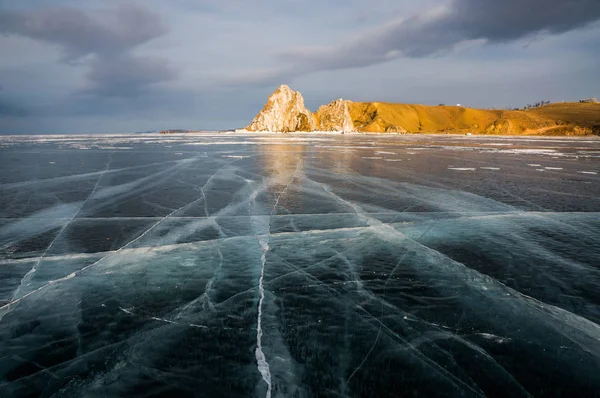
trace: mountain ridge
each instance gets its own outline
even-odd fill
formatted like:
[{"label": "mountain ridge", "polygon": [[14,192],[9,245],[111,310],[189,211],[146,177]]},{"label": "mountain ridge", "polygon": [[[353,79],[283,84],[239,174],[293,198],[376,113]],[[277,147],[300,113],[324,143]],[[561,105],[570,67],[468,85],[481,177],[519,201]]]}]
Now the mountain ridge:
[{"label": "mountain ridge", "polygon": [[409,104],[382,102],[355,102],[345,99],[338,99],[320,107],[313,113],[304,106],[304,99],[300,93],[291,89],[286,85],[281,85],[269,98],[266,105],[246,128],[247,131],[303,132],[323,131],[417,134],[446,133],[462,133],[501,135],[600,135],[600,103],[555,103],[525,110],[489,110],[457,106]]}]

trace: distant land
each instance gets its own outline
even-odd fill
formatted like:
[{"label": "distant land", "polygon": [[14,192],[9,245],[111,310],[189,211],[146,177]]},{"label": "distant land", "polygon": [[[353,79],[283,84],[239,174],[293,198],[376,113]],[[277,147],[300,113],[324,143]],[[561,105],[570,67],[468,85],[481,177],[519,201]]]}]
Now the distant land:
[{"label": "distant land", "polygon": [[160,131],[160,134],[179,134],[191,132],[189,130],[183,129],[167,129],[169,130],[164,130]]},{"label": "distant land", "polygon": [[[166,129],[168,130],[163,130],[158,133],[163,134],[177,134],[196,133],[201,133],[212,132],[208,130],[197,130],[177,129]],[[230,131],[235,131],[233,130],[227,130]]]},{"label": "distant land", "polygon": [[537,106],[521,110],[497,110],[477,109],[460,106],[403,104],[380,102],[356,102],[340,99],[322,106],[314,113],[305,108],[303,95],[282,84],[269,98],[265,106],[245,129],[236,131],[304,132],[327,131],[414,134],[446,134],[531,135],[600,135],[600,105],[595,98],[567,103],[541,103]]}]

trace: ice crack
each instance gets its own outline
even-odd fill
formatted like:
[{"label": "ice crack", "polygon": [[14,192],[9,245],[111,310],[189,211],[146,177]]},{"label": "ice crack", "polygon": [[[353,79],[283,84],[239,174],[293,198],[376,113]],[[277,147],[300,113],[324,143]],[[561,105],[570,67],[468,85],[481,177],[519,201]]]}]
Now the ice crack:
[{"label": "ice crack", "polygon": [[264,273],[266,262],[266,254],[269,249],[268,240],[268,235],[259,241],[263,253],[261,257],[261,272],[259,280],[259,298],[257,322],[257,346],[255,351],[255,355],[258,369],[261,374],[263,379],[267,384],[267,390],[266,397],[270,398],[272,386],[270,368],[262,348],[262,337],[263,333],[262,328],[262,309],[265,296],[264,289]]},{"label": "ice crack", "polygon": [[[91,192],[81,205],[66,222],[38,259],[31,269],[26,273],[22,279],[20,284],[15,291],[12,298],[8,304],[7,309],[7,313],[10,309],[10,304],[16,301],[20,292],[23,287],[33,276],[40,264],[47,254],[67,228],[80,213],[96,192],[103,177],[109,171],[112,160],[112,153],[109,153],[109,158],[104,170],[100,174]],[[0,321],[6,313],[0,314]]]},{"label": "ice crack", "polygon": [[[25,280],[35,272],[37,267],[49,249],[56,240],[58,236],[54,238],[50,245],[45,251],[34,266],[24,277],[19,288],[17,288],[13,297],[7,304],[0,306],[0,321],[10,310],[11,306],[30,296],[35,293],[43,290],[55,284],[72,278],[84,272],[88,269],[101,263],[107,258],[119,253],[123,250],[128,248],[133,244],[140,240],[159,225],[170,218],[178,212],[188,208],[203,199],[204,195],[203,196],[173,211],[160,219],[137,237],[122,246],[115,251],[111,251],[98,260],[64,277],[49,281],[45,284],[34,290],[18,298],[17,294],[23,285]],[[101,179],[104,174],[109,171],[110,165],[112,161],[112,154],[106,166],[105,170],[101,173],[91,193],[83,203],[80,209],[68,220],[59,233],[60,235],[66,227],[79,213],[84,206],[97,191]],[[217,170],[214,175],[210,177],[202,188],[202,190],[207,187],[214,177],[223,169],[234,162],[230,162]]]},{"label": "ice crack", "polygon": [[255,356],[257,361],[257,367],[261,375],[267,386],[266,398],[271,398],[272,390],[272,382],[270,368],[263,350],[262,340],[263,332],[262,326],[263,304],[265,299],[264,282],[264,278],[266,262],[266,257],[269,250],[270,227],[271,219],[276,212],[279,201],[282,195],[284,195],[296,177],[299,170],[302,164],[302,160],[300,159],[292,176],[285,186],[280,192],[276,192],[276,196],[275,201],[271,210],[268,223],[266,227],[266,234],[257,235],[262,252],[260,274],[258,286],[259,294],[259,298],[257,320],[257,340],[255,352]]}]

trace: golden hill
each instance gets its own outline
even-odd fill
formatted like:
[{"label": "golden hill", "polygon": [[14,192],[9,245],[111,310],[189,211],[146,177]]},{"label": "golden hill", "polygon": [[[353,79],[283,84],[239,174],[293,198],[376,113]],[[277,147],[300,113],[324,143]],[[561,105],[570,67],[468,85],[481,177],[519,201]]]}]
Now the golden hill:
[{"label": "golden hill", "polygon": [[487,110],[456,106],[434,106],[377,102],[356,102],[340,99],[322,106],[314,113],[305,108],[303,96],[283,84],[270,96],[266,105],[246,129],[252,131],[352,131],[382,133],[388,132],[417,134],[422,133],[460,133],[510,135],[575,135],[600,134],[600,103],[558,103],[525,110]]},{"label": "golden hill", "polygon": [[356,130],[367,132],[449,133],[497,134],[504,135],[539,134],[544,135],[573,135],[600,134],[600,104],[586,103],[559,103],[528,110],[491,110],[477,109],[455,106],[432,106],[373,102],[367,103],[349,102],[350,113]]}]

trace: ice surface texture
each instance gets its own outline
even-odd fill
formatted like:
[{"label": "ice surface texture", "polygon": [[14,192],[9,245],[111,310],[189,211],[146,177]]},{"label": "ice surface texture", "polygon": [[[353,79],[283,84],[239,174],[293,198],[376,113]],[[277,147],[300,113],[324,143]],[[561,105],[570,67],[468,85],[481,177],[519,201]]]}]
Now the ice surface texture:
[{"label": "ice surface texture", "polygon": [[0,393],[2,397],[54,396],[359,397],[414,396],[595,396],[600,390],[600,179],[600,140],[591,139],[552,139],[412,136],[216,134],[161,136],[156,135],[0,137]]}]

